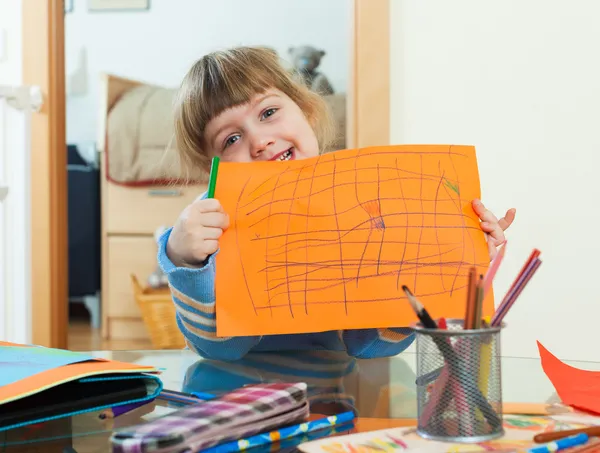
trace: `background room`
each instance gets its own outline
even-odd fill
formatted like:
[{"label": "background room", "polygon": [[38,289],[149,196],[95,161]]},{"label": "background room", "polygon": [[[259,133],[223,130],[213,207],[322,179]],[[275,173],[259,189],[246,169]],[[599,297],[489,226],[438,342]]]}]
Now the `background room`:
[{"label": "background room", "polygon": [[[262,45],[273,49],[291,66],[302,57],[321,59],[316,70],[323,74],[325,94],[335,114],[340,131],[337,147],[342,149],[345,143],[346,99],[350,76],[352,2],[345,0],[292,0],[284,2],[273,0],[226,0],[217,2],[201,0],[115,2],[137,6],[121,10],[102,10],[102,1],[75,0],[66,4],[65,35],[67,142],[69,146],[70,304],[70,349],[142,349],[160,346],[150,341],[151,329],[176,330],[172,311],[163,312],[163,321],[142,320],[143,311],[137,303],[131,275],[136,277],[141,287],[148,287],[149,279],[156,269],[155,234],[173,223],[181,210],[204,190],[205,184],[185,188],[153,186],[148,181],[159,179],[169,162],[162,162],[172,134],[171,103],[174,91],[193,62],[208,52],[237,45]],[[101,174],[101,155],[110,156],[106,174]],[[155,291],[171,309],[168,293],[163,288]],[[171,170],[170,177],[177,178],[176,170]],[[161,346],[174,345],[166,339]],[[300,50],[305,45],[315,49]]]}]

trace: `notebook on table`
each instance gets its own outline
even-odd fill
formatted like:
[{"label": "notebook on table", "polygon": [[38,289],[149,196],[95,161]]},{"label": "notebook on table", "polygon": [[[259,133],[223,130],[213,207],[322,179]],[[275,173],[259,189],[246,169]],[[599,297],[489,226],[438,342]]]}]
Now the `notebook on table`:
[{"label": "notebook on table", "polygon": [[97,358],[85,353],[30,345],[0,342],[0,431],[78,414],[110,408],[118,405],[154,400],[162,390],[162,382],[158,376],[159,370],[153,367]]}]

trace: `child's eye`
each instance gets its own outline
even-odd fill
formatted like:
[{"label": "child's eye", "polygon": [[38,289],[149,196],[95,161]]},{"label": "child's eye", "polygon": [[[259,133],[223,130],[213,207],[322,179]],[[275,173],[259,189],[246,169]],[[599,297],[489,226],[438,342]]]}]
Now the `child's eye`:
[{"label": "child's eye", "polygon": [[265,119],[273,115],[278,109],[274,108],[269,108],[263,112],[261,116],[261,120],[264,119]]},{"label": "child's eye", "polygon": [[228,148],[240,139],[240,136],[238,135],[232,135],[231,137],[227,137],[227,140],[225,140],[225,144],[223,145],[223,149],[227,149]]},{"label": "child's eye", "polygon": [[224,148],[226,148],[232,145],[240,139],[239,135],[234,135],[229,137],[228,137],[226,141],[225,140]]}]

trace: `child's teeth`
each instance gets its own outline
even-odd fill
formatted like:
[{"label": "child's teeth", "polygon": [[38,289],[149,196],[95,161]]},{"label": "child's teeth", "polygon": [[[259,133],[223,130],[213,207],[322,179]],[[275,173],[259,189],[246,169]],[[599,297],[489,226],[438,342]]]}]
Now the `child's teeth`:
[{"label": "child's teeth", "polygon": [[285,151],[278,160],[282,161],[284,160],[288,160],[290,159],[292,154],[291,151],[287,150],[289,151]]}]

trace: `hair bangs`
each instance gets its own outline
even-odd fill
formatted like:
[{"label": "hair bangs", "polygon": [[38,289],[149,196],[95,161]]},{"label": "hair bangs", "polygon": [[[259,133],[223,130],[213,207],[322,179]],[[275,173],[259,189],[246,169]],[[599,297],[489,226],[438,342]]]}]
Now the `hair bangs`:
[{"label": "hair bangs", "polygon": [[205,76],[202,80],[202,85],[200,89],[200,99],[202,122],[204,127],[211,120],[230,108],[250,102],[257,94],[261,94],[272,88],[282,89],[284,84],[277,58],[266,58],[264,53],[253,54],[248,52],[238,55],[235,49],[231,51],[214,53],[213,58],[206,58],[204,70]]},{"label": "hair bangs", "polygon": [[195,63],[186,75],[176,96],[174,108],[174,124],[176,144],[184,166],[200,166],[207,169],[210,165],[210,159],[207,154],[204,139],[205,128],[210,121],[228,109],[249,103],[254,97],[263,93],[270,89],[277,89],[291,98],[301,109],[309,120],[317,136],[321,149],[325,149],[333,136],[332,122],[329,110],[323,99],[295,80],[290,72],[282,66],[278,55],[274,50],[263,47],[239,47],[207,54]]}]

